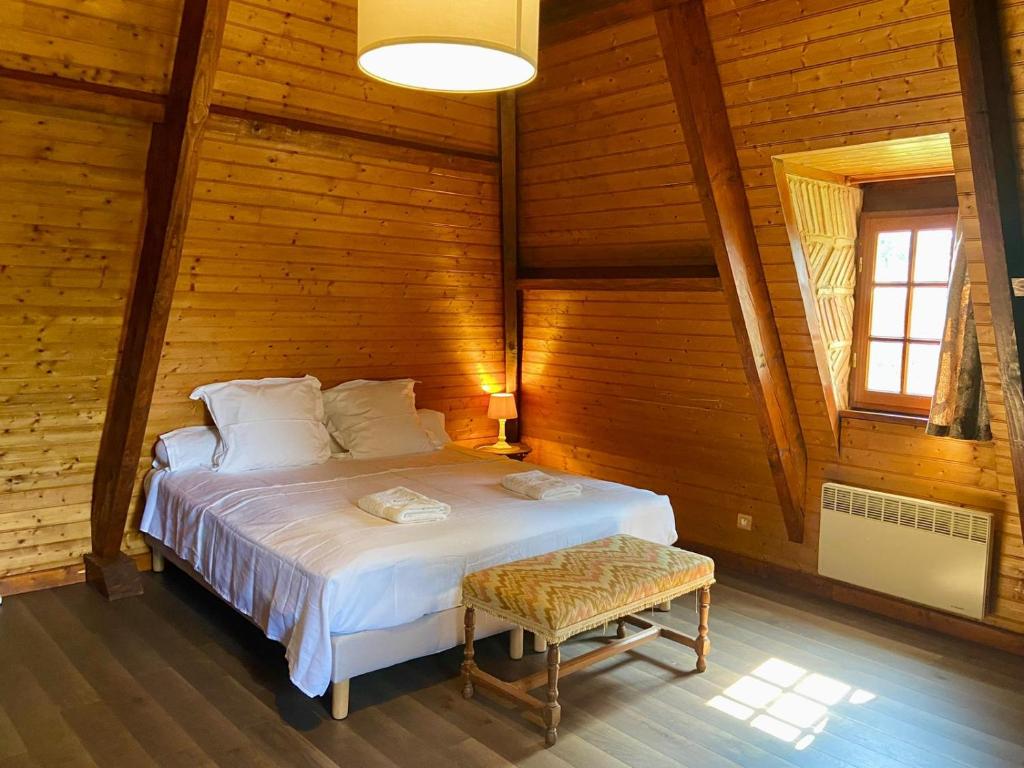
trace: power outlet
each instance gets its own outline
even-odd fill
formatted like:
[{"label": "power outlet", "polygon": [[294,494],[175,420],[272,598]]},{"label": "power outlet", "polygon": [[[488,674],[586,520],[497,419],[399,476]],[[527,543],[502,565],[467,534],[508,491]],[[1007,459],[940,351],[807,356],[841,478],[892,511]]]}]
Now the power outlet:
[{"label": "power outlet", "polygon": [[737,527],[742,530],[747,531],[752,531],[753,525],[752,515],[747,514],[741,514],[743,513],[737,515]]}]

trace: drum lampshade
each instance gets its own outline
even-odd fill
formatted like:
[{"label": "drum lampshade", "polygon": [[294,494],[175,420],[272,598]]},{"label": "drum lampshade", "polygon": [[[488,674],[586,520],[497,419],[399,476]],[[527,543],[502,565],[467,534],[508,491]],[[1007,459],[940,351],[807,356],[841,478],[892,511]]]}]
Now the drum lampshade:
[{"label": "drum lampshade", "polygon": [[358,65],[363,72],[379,80],[415,89],[451,92],[484,92],[510,89],[528,83],[536,76],[540,0],[358,0]]}]

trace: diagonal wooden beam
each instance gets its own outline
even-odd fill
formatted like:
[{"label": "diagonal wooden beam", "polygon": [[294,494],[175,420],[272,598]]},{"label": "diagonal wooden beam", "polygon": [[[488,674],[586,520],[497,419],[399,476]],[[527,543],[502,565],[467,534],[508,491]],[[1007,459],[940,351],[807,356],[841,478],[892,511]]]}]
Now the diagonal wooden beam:
[{"label": "diagonal wooden beam", "polygon": [[1024,294],[1012,290],[1012,281],[1024,278],[1024,231],[1017,175],[1020,169],[1020,160],[1013,132],[1016,125],[1009,101],[1011,95],[1003,53],[1003,37],[1000,29],[998,4],[987,0],[949,0],[965,116],[984,260],[987,274],[992,324],[997,350],[999,374],[1009,436],[1010,450],[1019,514],[1024,503],[1024,392],[1022,388],[1020,362],[1024,349]]},{"label": "diagonal wooden beam", "polygon": [[803,540],[803,504],[807,466],[806,449],[767,286],[726,107],[702,0],[682,0],[658,7],[655,16],[667,71],[697,184],[722,285],[763,436],[789,539],[797,543]]},{"label": "diagonal wooden beam", "polygon": [[209,101],[225,23],[228,0],[185,0],[166,106],[165,121],[152,127],[145,176],[146,220],[131,297],[128,303],[94,477],[91,520],[92,552],[85,557],[86,579],[111,599],[142,593],[136,566],[120,549],[136,475],[181,255],[182,243],[198,165],[198,145],[209,111]]}]

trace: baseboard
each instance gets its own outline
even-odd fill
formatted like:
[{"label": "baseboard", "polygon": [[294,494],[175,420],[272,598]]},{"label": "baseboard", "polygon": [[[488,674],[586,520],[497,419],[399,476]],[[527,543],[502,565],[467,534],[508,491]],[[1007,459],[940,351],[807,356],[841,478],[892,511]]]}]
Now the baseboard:
[{"label": "baseboard", "polygon": [[816,574],[806,573],[697,542],[681,541],[677,545],[712,557],[722,572],[756,577],[770,582],[772,586],[779,586],[854,607],[911,625],[997,649],[1024,657],[1024,635],[1005,629],[922,606],[897,598],[829,579]]},{"label": "baseboard", "polygon": [[[12,595],[85,582],[85,565],[82,563],[3,577],[0,577],[0,596],[5,597]],[[151,570],[151,557],[149,551],[132,556],[137,566],[140,571]]]}]

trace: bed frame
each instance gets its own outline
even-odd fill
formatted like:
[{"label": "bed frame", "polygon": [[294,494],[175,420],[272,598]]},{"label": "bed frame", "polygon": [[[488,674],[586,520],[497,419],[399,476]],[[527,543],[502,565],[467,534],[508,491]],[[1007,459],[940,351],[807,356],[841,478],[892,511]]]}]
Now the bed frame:
[{"label": "bed frame", "polygon": [[[463,608],[457,607],[425,616],[408,624],[386,629],[332,636],[332,680],[330,692],[330,709],[333,719],[342,720],[348,716],[351,681],[353,677],[404,662],[450,649],[464,642]],[[255,625],[252,619],[223,599],[193,567],[165,545],[145,533],[144,537],[152,552],[152,568],[154,572],[163,572],[167,560]],[[510,631],[509,652],[511,659],[522,659],[524,646],[524,632],[522,628],[497,619],[478,621],[475,635],[478,639],[506,631]],[[541,653],[548,645],[541,639],[534,637],[533,649]]]}]

